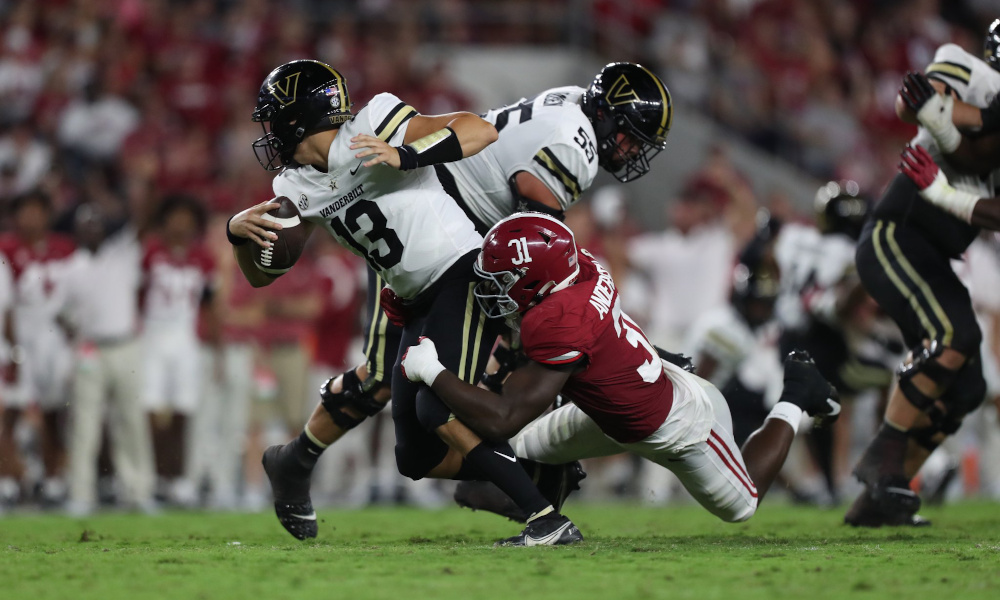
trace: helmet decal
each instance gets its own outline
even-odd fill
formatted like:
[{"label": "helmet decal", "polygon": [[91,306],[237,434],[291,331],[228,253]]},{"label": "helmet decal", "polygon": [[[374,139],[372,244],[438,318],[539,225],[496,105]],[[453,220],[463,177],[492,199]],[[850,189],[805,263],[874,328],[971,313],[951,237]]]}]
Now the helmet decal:
[{"label": "helmet decal", "polygon": [[612,85],[609,89],[606,95],[608,103],[613,106],[639,101],[638,95],[632,87],[625,75],[621,74],[617,80]]},{"label": "helmet decal", "polygon": [[269,85],[269,90],[274,97],[281,105],[286,106],[295,102],[297,95],[298,82],[301,72],[297,72],[287,76],[282,83],[275,82]]}]

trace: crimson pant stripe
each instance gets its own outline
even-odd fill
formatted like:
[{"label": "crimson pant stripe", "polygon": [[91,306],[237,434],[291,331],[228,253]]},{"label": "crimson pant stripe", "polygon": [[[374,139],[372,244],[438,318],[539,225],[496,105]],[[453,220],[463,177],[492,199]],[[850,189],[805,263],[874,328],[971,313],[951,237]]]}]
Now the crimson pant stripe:
[{"label": "crimson pant stripe", "polygon": [[754,499],[758,497],[755,487],[745,481],[743,477],[738,470],[733,467],[729,460],[718,448],[711,439],[707,439],[707,443],[719,456],[728,469],[733,473],[740,482],[747,490]]},{"label": "crimson pant stripe", "polygon": [[740,460],[737,460],[735,456],[732,453],[729,447],[721,437],[713,430],[711,430],[711,434],[722,448],[726,451],[736,468],[740,471],[747,481],[753,481],[746,471]]}]

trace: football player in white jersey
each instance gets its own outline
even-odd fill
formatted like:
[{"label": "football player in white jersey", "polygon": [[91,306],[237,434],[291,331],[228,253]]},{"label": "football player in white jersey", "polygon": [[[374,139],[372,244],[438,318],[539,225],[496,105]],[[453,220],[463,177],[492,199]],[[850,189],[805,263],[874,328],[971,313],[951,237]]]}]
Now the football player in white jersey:
[{"label": "football player in white jersey", "polygon": [[[472,294],[475,275],[472,269],[482,238],[454,201],[446,194],[429,166],[473,155],[496,140],[495,126],[468,112],[425,117],[392,94],[380,94],[354,115],[342,74],[319,61],[303,60],[284,64],[270,73],[261,87],[253,119],[263,124],[264,135],[253,144],[259,160],[267,170],[283,169],[273,182],[275,196],[287,196],[297,203],[308,230],[320,226],[369,263],[388,286],[381,296],[386,309],[406,320],[402,339],[407,347],[424,335],[446,340],[445,360],[468,381],[478,381],[500,328],[485,319]],[[514,458],[510,444],[483,441],[456,418],[428,387],[410,383],[395,366],[391,380],[397,464],[401,474],[414,478],[488,479],[499,486],[530,514],[533,527],[556,533],[574,525],[552,508]],[[321,401],[300,436],[287,445],[268,447],[262,460],[274,493],[276,514],[287,531],[301,540],[317,535],[317,524],[309,493],[311,474],[320,453],[348,430],[386,405],[362,393],[350,374],[321,388]],[[277,204],[262,203],[235,215],[226,227],[242,272],[255,287],[269,284],[276,277],[255,266],[250,240],[266,248],[281,226],[265,217]]]},{"label": "football player in white jersey", "polygon": [[[932,451],[949,435],[958,430],[963,418],[983,401],[986,389],[980,353],[982,336],[968,292],[952,268],[950,259],[959,257],[977,236],[979,223],[972,213],[989,208],[978,199],[993,197],[996,174],[989,164],[962,165],[964,140],[957,127],[994,131],[997,123],[990,104],[1000,90],[1000,19],[992,24],[985,40],[986,62],[949,43],[939,48],[925,74],[907,74],[897,100],[897,110],[902,119],[921,124],[912,149],[904,151],[902,172],[894,179],[873,211],[859,242],[856,258],[859,275],[869,293],[898,325],[914,357],[900,368],[897,387],[890,399],[881,428],[853,471],[866,488],[844,517],[849,524],[867,526],[922,524],[915,514],[921,499],[909,489],[909,482]],[[951,184],[945,209],[960,218],[952,218],[933,201],[949,180]],[[933,186],[939,172],[943,180]]]}]

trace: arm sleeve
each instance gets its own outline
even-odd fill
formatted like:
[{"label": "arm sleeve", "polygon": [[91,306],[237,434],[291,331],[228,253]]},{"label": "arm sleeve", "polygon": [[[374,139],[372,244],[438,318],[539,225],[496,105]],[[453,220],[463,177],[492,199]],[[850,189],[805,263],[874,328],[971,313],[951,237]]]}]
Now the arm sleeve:
[{"label": "arm sleeve", "polygon": [[402,145],[407,123],[410,118],[419,114],[415,109],[391,93],[383,93],[375,96],[363,110],[367,113],[367,125],[376,137],[392,145]]},{"label": "arm sleeve", "polygon": [[926,73],[929,78],[938,80],[952,88],[957,94],[959,99],[966,99],[972,72],[972,56],[955,44],[945,44],[936,51],[933,61],[926,69]]},{"label": "arm sleeve", "polygon": [[568,144],[558,143],[544,146],[533,156],[528,170],[542,181],[557,198],[562,209],[566,210],[578,201],[582,193],[590,187],[596,174],[596,160],[588,161],[583,149]]}]

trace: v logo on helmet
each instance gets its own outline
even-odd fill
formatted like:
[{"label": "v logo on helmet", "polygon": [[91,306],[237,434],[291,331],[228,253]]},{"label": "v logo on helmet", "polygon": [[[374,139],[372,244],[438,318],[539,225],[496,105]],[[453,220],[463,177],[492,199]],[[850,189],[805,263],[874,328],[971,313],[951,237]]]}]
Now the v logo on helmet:
[{"label": "v logo on helmet", "polygon": [[282,84],[275,83],[271,86],[270,91],[277,101],[284,106],[294,103],[297,96],[297,88],[300,72],[297,72],[287,76]]},{"label": "v logo on helmet", "polygon": [[607,100],[610,105],[615,106],[630,103],[639,100],[638,95],[623,73],[614,83],[609,90],[606,96]]},{"label": "v logo on helmet", "polygon": [[518,254],[517,258],[511,260],[512,264],[519,265],[532,262],[532,259],[529,254],[527,241],[525,237],[514,238],[509,241],[508,247],[514,246]]}]

